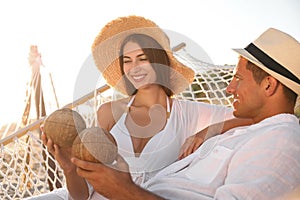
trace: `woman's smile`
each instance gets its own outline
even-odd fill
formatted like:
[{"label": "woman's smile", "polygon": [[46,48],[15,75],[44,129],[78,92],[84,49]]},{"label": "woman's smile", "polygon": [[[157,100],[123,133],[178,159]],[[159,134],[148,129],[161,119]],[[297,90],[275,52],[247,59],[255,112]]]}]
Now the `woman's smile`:
[{"label": "woman's smile", "polygon": [[136,82],[140,82],[144,80],[146,76],[146,74],[142,74],[140,75],[133,75],[131,76],[134,81]]}]

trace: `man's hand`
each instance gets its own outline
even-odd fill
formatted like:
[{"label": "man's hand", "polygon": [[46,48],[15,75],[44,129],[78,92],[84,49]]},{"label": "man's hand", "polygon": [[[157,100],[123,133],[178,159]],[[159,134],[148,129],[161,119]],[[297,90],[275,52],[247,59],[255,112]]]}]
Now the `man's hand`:
[{"label": "man's hand", "polygon": [[118,154],[116,162],[112,165],[106,165],[99,163],[94,163],[81,160],[74,158],[70,159],[77,167],[77,174],[82,177],[86,179],[93,187],[95,191],[109,199],[125,199],[123,200],[133,199],[156,200],[161,198],[141,188],[134,183],[131,178],[128,165],[124,159]]},{"label": "man's hand", "polygon": [[130,187],[130,185],[135,185],[132,180],[129,172],[129,168],[127,164],[122,157],[118,155],[116,163],[112,165],[107,166],[100,163],[96,163],[80,160],[76,158],[72,158],[71,160],[77,167],[77,171],[76,169],[78,175],[84,178],[93,186],[94,190],[106,197],[109,198],[115,197],[116,193],[122,193],[123,187]]}]

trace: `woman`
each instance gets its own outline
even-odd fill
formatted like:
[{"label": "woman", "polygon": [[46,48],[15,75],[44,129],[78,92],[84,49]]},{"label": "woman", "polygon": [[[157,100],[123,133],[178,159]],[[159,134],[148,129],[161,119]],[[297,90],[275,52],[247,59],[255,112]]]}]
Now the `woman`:
[{"label": "woman", "polygon": [[[233,118],[231,109],[224,107],[202,103],[175,99],[171,96],[184,90],[193,81],[194,71],[180,63],[173,55],[169,45],[169,40],[165,33],[153,22],[142,17],[130,16],[116,19],[106,25],[101,31],[93,43],[92,50],[95,63],[108,84],[129,97],[106,103],[100,106],[97,113],[99,126],[109,131],[114,137],[117,143],[119,153],[129,164],[132,177],[136,183],[140,184],[148,180],[160,170],[177,160],[179,156],[180,148],[187,138],[203,129],[212,123],[221,122],[227,119]],[[48,149],[55,157],[64,171],[69,193],[75,199],[86,199],[89,195],[93,199],[99,199],[103,198],[92,190],[83,178],[78,176],[67,152],[63,152],[43,135],[43,142],[47,145]]]},{"label": "woman", "polygon": [[98,111],[99,126],[109,131],[116,139],[120,154],[130,163],[131,171],[134,175],[136,181],[142,182],[150,178],[154,173],[178,159],[180,148],[186,138],[206,127],[213,122],[221,121],[232,117],[230,109],[213,105],[188,101],[182,101],[171,98],[174,94],[181,92],[193,81],[194,71],[185,66],[174,57],[170,49],[168,37],[156,24],[144,18],[135,16],[130,16],[114,20],[104,27],[94,42],[92,49],[94,59],[97,66],[108,84],[130,97],[102,104]]}]

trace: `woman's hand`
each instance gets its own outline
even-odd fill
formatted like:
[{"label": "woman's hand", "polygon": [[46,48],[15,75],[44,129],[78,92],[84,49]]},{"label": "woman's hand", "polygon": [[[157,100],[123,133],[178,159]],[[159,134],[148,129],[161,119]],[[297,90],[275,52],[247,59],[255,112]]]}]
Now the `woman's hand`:
[{"label": "woman's hand", "polygon": [[205,140],[212,137],[223,133],[233,128],[240,126],[250,125],[254,123],[252,119],[244,119],[234,118],[225,121],[214,124],[211,125],[202,130],[194,135],[187,138],[185,142],[182,146],[180,150],[179,157],[179,159],[186,157],[197,150]]},{"label": "woman's hand", "polygon": [[40,127],[42,132],[41,139],[43,143],[47,148],[47,149],[57,161],[64,172],[64,173],[68,173],[75,170],[75,166],[74,165],[71,161],[71,151],[72,151],[71,147],[68,147],[60,148],[58,145],[54,144],[52,140],[47,138],[46,134],[43,132],[43,128],[42,126]]},{"label": "woman's hand", "polygon": [[200,131],[194,135],[187,138],[185,142],[182,146],[180,150],[179,157],[179,159],[182,159],[186,157],[196,151],[201,145],[204,141],[206,133],[206,131],[204,134],[204,131]]}]

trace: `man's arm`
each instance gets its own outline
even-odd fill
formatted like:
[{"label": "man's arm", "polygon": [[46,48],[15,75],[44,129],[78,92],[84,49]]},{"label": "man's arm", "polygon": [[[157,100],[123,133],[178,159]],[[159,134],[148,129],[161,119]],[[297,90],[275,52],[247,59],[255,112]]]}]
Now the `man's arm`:
[{"label": "man's arm", "polygon": [[109,199],[122,199],[126,200],[131,199],[156,200],[160,200],[164,199],[140,187],[133,182],[130,175],[128,166],[121,156],[117,156],[117,164],[111,166],[107,166],[100,163],[94,163],[81,160],[76,158],[72,158],[72,162],[77,166],[77,174],[82,177],[86,179],[93,187],[95,191]]}]

